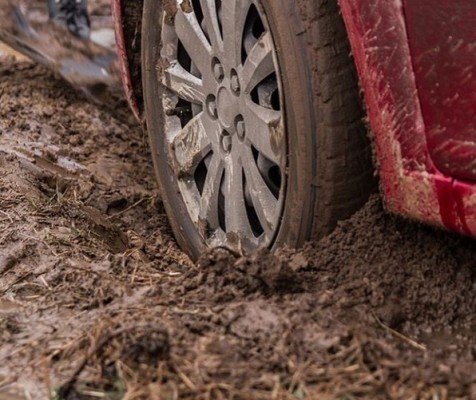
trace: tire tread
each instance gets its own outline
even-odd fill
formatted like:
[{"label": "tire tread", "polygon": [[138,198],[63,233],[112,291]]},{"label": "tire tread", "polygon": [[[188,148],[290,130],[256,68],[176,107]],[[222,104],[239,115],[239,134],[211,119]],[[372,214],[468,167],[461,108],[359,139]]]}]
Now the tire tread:
[{"label": "tire tread", "polygon": [[345,26],[336,0],[297,0],[304,26],[306,27],[307,57],[311,63],[314,103],[317,129],[316,152],[317,156],[315,202],[313,224],[310,239],[318,239],[330,233],[335,227],[338,221],[349,217],[366,203],[370,194],[378,189],[372,159],[372,149],[364,119],[365,113],[361,98],[358,79],[351,53]]}]

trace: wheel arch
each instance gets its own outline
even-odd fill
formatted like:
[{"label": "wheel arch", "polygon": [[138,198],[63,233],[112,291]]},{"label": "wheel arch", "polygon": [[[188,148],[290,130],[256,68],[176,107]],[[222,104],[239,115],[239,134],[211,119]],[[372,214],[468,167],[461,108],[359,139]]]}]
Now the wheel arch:
[{"label": "wheel arch", "polygon": [[144,0],[136,0],[132,1],[124,0],[111,0],[112,14],[113,14],[117,47],[118,55],[118,60],[125,94],[128,102],[135,116],[140,122],[144,122],[144,105],[142,87],[141,43],[142,23]]}]

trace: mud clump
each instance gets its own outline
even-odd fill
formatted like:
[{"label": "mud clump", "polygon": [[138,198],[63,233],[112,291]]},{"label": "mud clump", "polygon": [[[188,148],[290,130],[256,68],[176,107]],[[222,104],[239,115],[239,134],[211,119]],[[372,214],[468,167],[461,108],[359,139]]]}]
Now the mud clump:
[{"label": "mud clump", "polygon": [[240,297],[252,297],[282,293],[300,292],[303,288],[300,276],[294,272],[288,263],[270,254],[268,250],[263,250],[247,258],[240,258],[224,249],[213,250],[202,256],[195,266],[189,269],[179,281],[177,292],[185,293],[198,299],[210,301],[217,303],[229,302]]},{"label": "mud clump", "polygon": [[472,240],[387,215],[376,197],[350,219],[340,223],[332,235],[299,251],[284,249],[272,254],[265,250],[244,258],[221,249],[207,252],[195,265],[176,247],[155,184],[146,137],[128,117],[128,109],[98,109],[43,69],[32,64],[0,58],[0,398],[47,400],[52,397],[70,399],[259,399],[472,399],[476,397],[476,248]]},{"label": "mud clump", "polygon": [[310,260],[310,268],[320,272],[320,279],[325,281],[322,289],[333,289],[341,299],[342,304],[367,304],[385,320],[398,327],[406,322],[408,330],[417,330],[419,334],[426,330],[428,334],[437,329],[443,329],[456,325],[469,329],[474,322],[474,313],[476,309],[475,286],[476,248],[473,240],[412,223],[395,216],[386,215],[383,211],[380,201],[376,197],[352,219],[341,224],[334,234],[316,244],[311,245],[303,251]]}]

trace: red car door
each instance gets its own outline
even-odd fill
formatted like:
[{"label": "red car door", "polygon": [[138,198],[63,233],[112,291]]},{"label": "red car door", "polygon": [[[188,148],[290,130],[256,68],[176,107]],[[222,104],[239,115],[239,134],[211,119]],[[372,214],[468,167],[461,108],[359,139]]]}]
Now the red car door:
[{"label": "red car door", "polygon": [[476,5],[474,0],[404,0],[403,3],[412,60],[425,127],[428,151],[436,168],[443,173],[462,180],[476,181]]}]

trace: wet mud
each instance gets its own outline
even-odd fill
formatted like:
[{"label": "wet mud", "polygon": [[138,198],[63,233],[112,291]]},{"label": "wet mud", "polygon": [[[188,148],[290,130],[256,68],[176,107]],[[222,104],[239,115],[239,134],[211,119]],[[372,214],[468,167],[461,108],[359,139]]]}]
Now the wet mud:
[{"label": "wet mud", "polygon": [[385,214],[377,196],[349,220],[341,223],[332,235],[299,251],[285,249],[274,255],[265,251],[243,258],[222,250],[208,252],[195,264],[175,245],[154,179],[147,139],[124,104],[100,109],[43,68],[8,55],[0,55],[0,399],[341,399],[475,399],[476,395],[476,242]]}]

